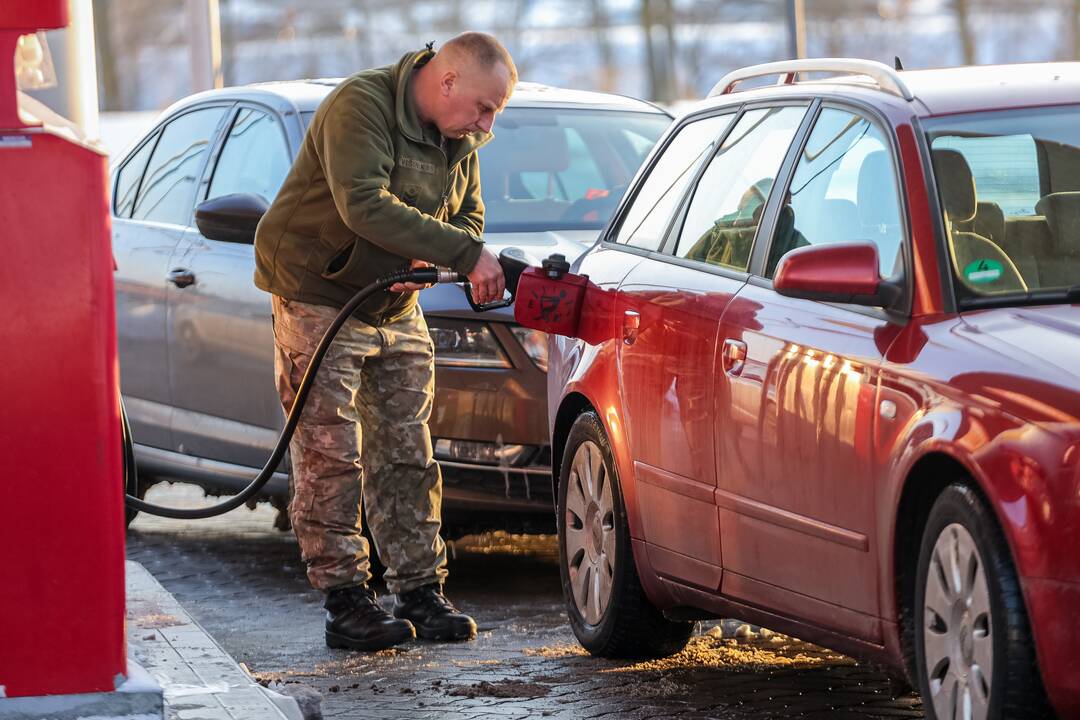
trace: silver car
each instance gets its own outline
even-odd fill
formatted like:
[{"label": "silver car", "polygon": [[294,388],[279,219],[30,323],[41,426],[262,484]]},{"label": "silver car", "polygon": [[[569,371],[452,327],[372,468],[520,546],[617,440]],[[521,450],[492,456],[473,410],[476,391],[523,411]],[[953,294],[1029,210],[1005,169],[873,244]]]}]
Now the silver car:
[{"label": "silver car", "polygon": [[[274,387],[270,296],[254,287],[251,233],[223,232],[212,220],[233,211],[254,224],[283,181],[315,108],[339,81],[313,80],[262,84],[201,93],[174,104],[113,168],[113,229],[122,392],[132,428],[143,487],[163,479],[194,482],[213,494],[236,492],[263,466],[283,424],[283,413]],[[474,314],[457,286],[439,286],[421,293],[421,302],[436,348],[436,395],[431,427],[435,451],[444,471],[444,531],[451,537],[477,530],[549,531],[554,530],[546,397],[547,338],[513,323],[512,309]],[[521,82],[495,126],[495,139],[480,151],[488,247],[518,246],[537,258],[557,252],[574,259],[595,241],[637,170],[671,120],[665,112],[645,102],[607,94],[572,91]],[[282,509],[288,496],[287,461],[266,488],[265,496]],[[203,204],[213,200],[213,217]]]}]

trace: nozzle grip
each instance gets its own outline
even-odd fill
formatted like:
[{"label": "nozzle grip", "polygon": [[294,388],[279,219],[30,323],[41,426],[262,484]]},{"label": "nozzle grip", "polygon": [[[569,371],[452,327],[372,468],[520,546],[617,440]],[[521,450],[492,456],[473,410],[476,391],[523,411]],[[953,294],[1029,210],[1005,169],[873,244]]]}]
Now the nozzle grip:
[{"label": "nozzle grip", "polygon": [[472,309],[476,312],[484,312],[510,306],[514,301],[513,295],[507,298],[500,300],[481,304],[475,303],[473,299],[471,283],[465,282],[463,286],[467,301]]}]

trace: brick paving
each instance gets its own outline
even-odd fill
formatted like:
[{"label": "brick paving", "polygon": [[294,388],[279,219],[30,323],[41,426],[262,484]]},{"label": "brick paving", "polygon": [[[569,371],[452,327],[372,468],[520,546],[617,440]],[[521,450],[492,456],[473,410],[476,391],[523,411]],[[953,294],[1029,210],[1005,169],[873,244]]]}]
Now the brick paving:
[{"label": "brick paving", "polygon": [[[420,642],[403,649],[367,654],[330,650],[322,643],[322,596],[307,585],[294,536],[273,529],[274,511],[262,504],[254,510],[242,508],[212,520],[187,522],[139,516],[128,532],[128,557],[143,564],[225,650],[263,682],[277,688],[308,687],[322,694],[322,716],[343,720],[370,718],[510,719],[531,717],[590,718],[614,715],[631,720],[654,718],[764,719],[769,718],[922,718],[918,696],[893,697],[883,673],[833,652],[782,636],[733,637],[736,620],[704,624],[686,651],[666,660],[641,663],[608,661],[590,657],[581,650],[565,620],[554,537],[495,534],[468,537],[453,543],[447,593],[459,607],[475,616],[481,629],[477,641],[453,645]],[[205,503],[197,487],[161,484],[151,489],[147,500],[177,505]]]}]

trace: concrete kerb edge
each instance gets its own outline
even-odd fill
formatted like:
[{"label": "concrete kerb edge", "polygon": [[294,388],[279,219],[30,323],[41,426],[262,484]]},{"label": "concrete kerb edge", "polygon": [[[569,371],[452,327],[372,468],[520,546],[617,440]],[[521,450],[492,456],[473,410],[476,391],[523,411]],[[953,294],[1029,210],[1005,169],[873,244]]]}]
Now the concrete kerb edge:
[{"label": "concrete kerb edge", "polygon": [[[183,650],[172,646],[167,637],[179,629],[185,634],[199,635],[199,646],[211,649],[216,657],[214,663],[219,669],[225,670],[224,683],[216,682],[222,678],[207,678],[188,662],[190,671],[205,682],[208,696],[222,694],[220,685],[224,684],[228,689],[224,693],[235,691],[257,693],[265,703],[267,715],[261,715],[259,719],[274,717],[284,720],[303,720],[303,715],[295,699],[269,690],[253,680],[245,671],[216,641],[140,563],[128,559],[126,563],[129,625],[128,630],[129,652],[139,655],[152,674],[159,673],[161,669],[156,667],[151,656],[154,652],[148,644],[139,641],[139,637],[147,632],[159,635],[170,650],[183,658]],[[155,608],[173,619],[175,624],[159,628],[139,628],[132,621],[133,607]],[[193,688],[188,686],[177,692],[170,692],[169,678],[156,674],[157,678],[163,680],[163,693],[167,705],[170,695],[184,696],[185,701],[190,701]],[[1,716],[0,720],[9,720]]]}]

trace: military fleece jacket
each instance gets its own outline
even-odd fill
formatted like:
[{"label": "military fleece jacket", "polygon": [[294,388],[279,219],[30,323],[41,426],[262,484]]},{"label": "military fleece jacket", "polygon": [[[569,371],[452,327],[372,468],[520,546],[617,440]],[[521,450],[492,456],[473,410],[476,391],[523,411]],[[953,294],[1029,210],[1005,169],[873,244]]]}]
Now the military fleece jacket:
[{"label": "military fleece jacket", "polygon": [[[274,202],[258,225],[255,241],[257,287],[287,299],[341,308],[358,290],[387,273],[408,268],[413,258],[465,272],[473,270],[482,249],[483,216],[477,149],[491,138],[490,132],[444,142],[436,129],[421,124],[409,92],[414,69],[429,61],[434,53],[425,50],[407,54],[396,65],[363,71],[348,78],[324,99],[311,121],[300,150]],[[379,292],[357,309],[356,318],[378,326],[407,316],[415,305],[417,292]]]}]

